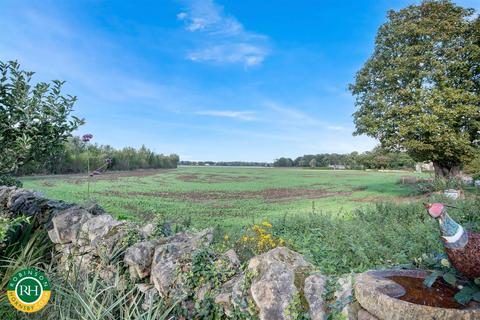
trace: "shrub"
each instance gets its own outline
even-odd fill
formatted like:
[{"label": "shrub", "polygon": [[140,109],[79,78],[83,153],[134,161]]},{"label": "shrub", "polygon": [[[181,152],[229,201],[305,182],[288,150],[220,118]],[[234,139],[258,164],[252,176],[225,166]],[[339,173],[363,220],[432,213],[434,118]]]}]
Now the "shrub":
[{"label": "shrub", "polygon": [[425,180],[420,180],[416,183],[415,187],[418,193],[422,194],[436,192],[442,192],[447,189],[452,189],[461,190],[465,188],[465,185],[461,179],[453,178],[447,178],[437,177],[432,180],[423,179]]},{"label": "shrub", "polygon": [[294,250],[301,252],[324,273],[331,274],[342,274],[352,272],[359,272],[378,267],[387,267],[410,262],[413,258],[435,250],[440,251],[442,246],[438,238],[439,234],[436,222],[428,216],[421,204],[396,204],[381,203],[360,209],[352,213],[339,216],[321,213],[312,213],[305,216],[295,216],[274,222],[272,231],[275,235],[287,239]]},{"label": "shrub", "polygon": [[21,181],[15,178],[10,175],[0,175],[0,186],[11,186],[22,187],[23,185]]},{"label": "shrub", "polygon": [[272,229],[273,225],[267,221],[265,221],[260,224],[256,224],[250,227],[246,228],[239,239],[237,239],[234,245],[234,248],[237,253],[242,261],[244,261],[255,255],[263,253],[268,251],[278,246],[283,246],[286,242],[281,238],[276,238],[272,233]]}]

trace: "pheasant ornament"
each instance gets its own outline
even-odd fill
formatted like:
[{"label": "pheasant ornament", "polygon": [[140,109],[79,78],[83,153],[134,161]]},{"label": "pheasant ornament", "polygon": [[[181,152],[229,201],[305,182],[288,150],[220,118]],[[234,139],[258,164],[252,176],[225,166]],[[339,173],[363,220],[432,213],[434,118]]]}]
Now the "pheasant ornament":
[{"label": "pheasant ornament", "polygon": [[431,216],[439,221],[441,234],[441,238],[444,243],[445,250],[452,265],[461,273],[465,276],[473,280],[474,279],[480,277],[480,234],[478,233],[470,232],[466,230],[448,215],[445,204],[440,203],[435,203],[431,204],[424,204]]}]

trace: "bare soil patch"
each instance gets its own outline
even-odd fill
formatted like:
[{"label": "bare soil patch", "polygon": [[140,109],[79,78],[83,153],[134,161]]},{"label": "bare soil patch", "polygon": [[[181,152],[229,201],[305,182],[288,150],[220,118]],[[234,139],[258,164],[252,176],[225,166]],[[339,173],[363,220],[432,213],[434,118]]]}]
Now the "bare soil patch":
[{"label": "bare soil patch", "polygon": [[[120,178],[131,177],[144,177],[167,173],[176,170],[174,169],[146,169],[144,170],[120,171],[108,171],[103,173],[99,175],[93,176],[91,181],[95,181],[102,180],[112,181],[116,180]],[[87,175],[82,175],[77,174],[73,175],[67,175],[57,176],[62,179],[69,183],[76,184],[81,184],[87,182]]]},{"label": "bare soil patch", "polygon": [[260,178],[238,175],[213,174],[203,174],[201,175],[197,173],[192,174],[178,175],[175,179],[185,182],[208,183],[213,183],[236,182],[242,182],[251,181]]},{"label": "bare soil patch", "polygon": [[180,175],[175,178],[178,180],[180,180],[184,182],[194,182],[198,180],[199,179],[199,175],[197,174],[189,174],[187,175]]},{"label": "bare soil patch", "polygon": [[200,202],[205,201],[233,200],[256,199],[261,199],[268,202],[285,202],[306,199],[312,199],[339,196],[346,196],[351,195],[352,192],[336,192],[319,189],[264,189],[266,190],[254,191],[228,192],[220,191],[177,192],[127,192],[127,193],[115,191],[103,192],[101,194],[112,196],[136,196],[157,197],[188,201]]}]

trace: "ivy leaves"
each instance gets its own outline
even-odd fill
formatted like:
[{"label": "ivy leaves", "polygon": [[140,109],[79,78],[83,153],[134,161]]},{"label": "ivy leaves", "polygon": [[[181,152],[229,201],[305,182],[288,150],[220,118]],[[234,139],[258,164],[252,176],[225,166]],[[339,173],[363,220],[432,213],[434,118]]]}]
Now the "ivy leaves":
[{"label": "ivy leaves", "polygon": [[456,301],[464,305],[473,300],[477,302],[480,302],[480,278],[476,278],[473,284],[468,285],[463,287],[462,288],[454,297]]}]

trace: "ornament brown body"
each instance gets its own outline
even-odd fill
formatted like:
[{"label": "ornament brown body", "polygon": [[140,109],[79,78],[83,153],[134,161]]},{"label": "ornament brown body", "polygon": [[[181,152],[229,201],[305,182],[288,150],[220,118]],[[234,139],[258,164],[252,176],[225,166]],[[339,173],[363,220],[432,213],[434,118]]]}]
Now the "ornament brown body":
[{"label": "ornament brown body", "polygon": [[445,248],[447,254],[449,259],[454,267],[465,276],[472,280],[476,278],[480,277],[480,234],[466,231],[468,235],[468,243],[464,248],[460,249],[453,249]]}]

